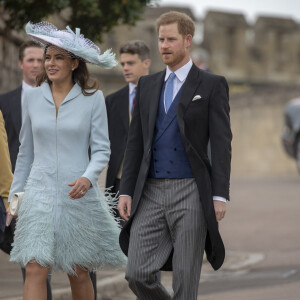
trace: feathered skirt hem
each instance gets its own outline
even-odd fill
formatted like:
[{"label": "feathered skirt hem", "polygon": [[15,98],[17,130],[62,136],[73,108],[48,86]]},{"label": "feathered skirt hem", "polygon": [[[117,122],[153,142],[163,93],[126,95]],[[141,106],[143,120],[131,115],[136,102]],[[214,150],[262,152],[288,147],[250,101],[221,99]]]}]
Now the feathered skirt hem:
[{"label": "feathered skirt hem", "polygon": [[73,200],[69,198],[65,189],[54,191],[49,191],[38,189],[29,182],[26,187],[16,226],[15,236],[10,260],[24,267],[31,261],[35,261],[42,266],[50,268],[54,270],[61,270],[71,275],[75,275],[76,266],[92,271],[104,268],[114,269],[123,267],[126,263],[126,258],[121,250],[118,242],[120,229],[118,223],[111,214],[111,205],[113,202],[109,194],[103,195],[98,188],[91,188],[83,198]]}]

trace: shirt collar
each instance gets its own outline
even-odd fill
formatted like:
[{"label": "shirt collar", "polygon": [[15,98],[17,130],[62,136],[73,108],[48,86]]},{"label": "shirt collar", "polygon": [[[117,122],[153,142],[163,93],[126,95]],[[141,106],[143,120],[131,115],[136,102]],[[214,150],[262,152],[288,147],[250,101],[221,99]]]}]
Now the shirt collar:
[{"label": "shirt collar", "polygon": [[[183,82],[186,78],[193,64],[191,58],[186,64],[174,72],[176,76],[179,80],[179,81]],[[167,65],[165,79],[165,82],[169,77],[170,73],[172,73],[172,72]]]},{"label": "shirt collar", "polygon": [[129,94],[132,94],[133,90],[138,86],[130,82],[129,83]]},{"label": "shirt collar", "polygon": [[23,92],[24,92],[29,89],[33,88],[34,87],[28,84],[24,81],[22,81],[22,88]]}]

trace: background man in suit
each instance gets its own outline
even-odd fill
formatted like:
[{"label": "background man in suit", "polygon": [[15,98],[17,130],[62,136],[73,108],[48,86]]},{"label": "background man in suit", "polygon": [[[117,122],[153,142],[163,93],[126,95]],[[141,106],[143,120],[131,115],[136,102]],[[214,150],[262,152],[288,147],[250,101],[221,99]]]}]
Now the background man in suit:
[{"label": "background man in suit", "polygon": [[4,94],[0,95],[0,109],[2,112],[5,122],[5,126],[7,134],[12,170],[14,172],[17,157],[19,149],[19,135],[22,121],[21,118],[21,104],[24,91],[35,86],[36,76],[42,71],[43,50],[40,45],[33,41],[27,41],[20,46],[19,51],[19,59],[18,64],[23,74],[23,78],[22,85],[16,89]]},{"label": "background man in suit", "polygon": [[[108,122],[109,136],[111,144],[111,153],[108,170],[107,169],[106,187],[111,188],[111,192],[118,193],[122,171],[122,167],[127,140],[130,121],[135,102],[136,87],[141,76],[148,75],[151,62],[150,57],[150,51],[147,45],[143,41],[137,40],[129,41],[120,48],[120,61],[122,68],[124,79],[129,84],[114,93],[107,96],[106,99],[106,103],[108,118]],[[116,215],[119,216],[119,215],[116,209]]]},{"label": "background man in suit", "polygon": [[[218,222],[225,216],[226,202],[229,198],[229,188],[232,134],[230,129],[228,87],[225,78],[201,70],[194,65],[190,58],[190,49],[194,32],[194,23],[188,15],[177,12],[168,12],[157,19],[158,44],[160,55],[167,67],[165,71],[141,78],[137,89],[136,102],[129,133],[120,188],[120,196],[118,208],[121,216],[127,221],[120,234],[120,246],[128,256],[128,263],[126,271],[126,277],[133,292],[142,300],[171,299],[170,295],[157,279],[158,269],[173,270],[173,285],[174,295],[172,299],[189,300],[196,300],[204,249],[210,262],[214,269],[221,268],[226,253],[218,229]],[[207,144],[210,137],[211,144],[212,166],[207,155]]]},{"label": "background man in suit", "polygon": [[[22,85],[16,89],[4,94],[0,95],[0,109],[3,115],[5,122],[5,127],[7,135],[12,171],[14,172],[17,157],[19,150],[19,137],[22,121],[22,100],[25,90],[35,87],[36,81],[36,77],[42,71],[43,53],[43,49],[39,44],[31,40],[23,43],[19,49],[19,59],[18,63],[19,67],[22,71],[23,76]],[[11,242],[12,244],[15,225],[14,219],[9,226],[5,230],[5,234],[3,244],[0,244],[0,248],[9,255],[11,248]],[[50,277],[48,277],[47,284],[47,300],[51,300],[52,296],[50,282]],[[22,270],[23,280],[25,280],[25,270],[23,267]]]},{"label": "background man in suit", "polygon": [[[109,136],[111,144],[111,153],[106,180],[106,188],[111,188],[112,193],[117,194],[119,191],[121,175],[129,128],[135,103],[136,90],[138,82],[141,76],[148,75],[151,63],[150,56],[150,51],[147,45],[142,40],[135,40],[125,43],[120,49],[120,61],[122,68],[124,79],[129,84],[114,93],[107,96],[106,98],[106,102],[108,121]],[[117,209],[115,209],[115,216],[120,217],[119,213]]]}]

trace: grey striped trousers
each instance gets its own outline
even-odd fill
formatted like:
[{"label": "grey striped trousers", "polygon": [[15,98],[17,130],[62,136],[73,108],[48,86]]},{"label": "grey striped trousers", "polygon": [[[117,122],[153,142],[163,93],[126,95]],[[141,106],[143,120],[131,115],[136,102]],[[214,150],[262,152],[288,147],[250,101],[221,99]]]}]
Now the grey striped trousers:
[{"label": "grey striped trousers", "polygon": [[[142,197],[132,223],[131,229],[127,268],[126,269],[126,278],[132,291],[142,300],[196,300],[199,282],[206,236],[206,226],[202,206],[199,199],[199,195],[195,181],[192,177],[185,179],[148,179],[145,186]],[[173,288],[174,294],[173,299],[157,279],[157,272],[165,263],[172,249],[174,246],[173,265]]]}]

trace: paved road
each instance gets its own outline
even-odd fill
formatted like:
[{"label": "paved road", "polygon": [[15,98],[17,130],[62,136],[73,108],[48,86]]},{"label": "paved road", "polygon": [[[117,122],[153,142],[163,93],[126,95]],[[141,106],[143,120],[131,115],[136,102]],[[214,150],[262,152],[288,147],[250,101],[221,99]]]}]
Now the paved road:
[{"label": "paved road", "polygon": [[[228,205],[228,211],[226,217],[221,224],[221,230],[228,253],[227,259],[223,268],[217,272],[213,272],[208,264],[204,264],[200,286],[198,300],[213,300],[217,299],[232,300],[300,300],[300,240],[299,236],[300,220],[300,176],[289,177],[250,178],[242,177],[233,179],[231,185],[231,201]],[[18,267],[8,263],[6,255],[0,254],[0,299],[6,300],[21,294],[22,286],[21,276]],[[106,296],[105,300],[131,300],[135,299],[122,280],[115,280],[115,285],[106,285],[113,287],[106,295],[110,294],[115,296]],[[53,286],[54,290],[68,286],[65,274],[58,273],[53,276]],[[108,272],[99,272],[99,278],[102,284],[111,278],[122,278],[122,272],[106,271]],[[167,273],[163,275],[163,283],[171,290],[171,274]],[[72,299],[68,297],[57,297],[53,299]]]}]

